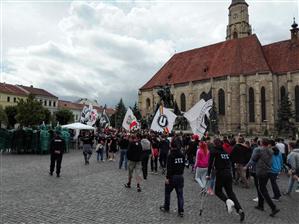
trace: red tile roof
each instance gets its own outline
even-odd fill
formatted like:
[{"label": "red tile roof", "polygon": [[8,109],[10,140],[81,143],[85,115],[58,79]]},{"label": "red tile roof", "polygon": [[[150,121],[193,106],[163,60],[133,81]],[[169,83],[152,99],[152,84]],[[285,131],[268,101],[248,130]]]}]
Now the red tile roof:
[{"label": "red tile roof", "polygon": [[295,44],[291,44],[291,40],[286,40],[288,41],[283,41],[263,46],[264,53],[270,66],[272,71],[275,73],[279,74],[289,72],[298,71],[299,69],[299,41]]},{"label": "red tile roof", "polygon": [[30,93],[37,96],[42,96],[56,98],[58,99],[59,98],[54,95],[43,89],[32,87],[34,86],[27,87],[29,86],[17,85],[19,87],[23,89],[29,93]]},{"label": "red tile roof", "polygon": [[67,109],[78,110],[82,110],[85,105],[81,104],[75,103],[68,101],[59,100],[58,103],[58,108],[61,109]]},{"label": "red tile roof", "polygon": [[[58,108],[65,109],[77,110],[81,110],[85,107],[83,106],[89,106],[84,104],[74,103],[69,101],[59,100],[58,104]],[[106,113],[110,116],[115,113],[115,109],[111,108],[106,108]],[[98,113],[103,113],[101,112],[105,109],[102,106],[98,107],[99,106],[94,106],[92,107],[98,111]]]},{"label": "red tile roof", "polygon": [[254,74],[258,72],[267,72],[271,71],[275,73],[277,72],[299,70],[299,50],[297,46],[290,50],[290,41],[285,41],[269,45],[262,47],[256,35],[251,35],[244,38],[229,40],[204,47],[183,52],[174,55],[141,89],[142,90],[149,89],[167,84],[176,84],[208,79],[212,77],[220,77],[228,75],[236,76],[242,74]]},{"label": "red tile roof", "polygon": [[1,93],[14,94],[12,95],[26,96],[27,94],[27,92],[19,88],[15,85],[13,85],[5,83],[0,83],[0,91]]}]

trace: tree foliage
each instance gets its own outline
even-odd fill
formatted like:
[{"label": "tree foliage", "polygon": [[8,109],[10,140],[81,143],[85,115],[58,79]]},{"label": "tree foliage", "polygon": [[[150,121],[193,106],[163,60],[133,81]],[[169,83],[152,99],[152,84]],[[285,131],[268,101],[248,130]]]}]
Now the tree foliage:
[{"label": "tree foliage", "polygon": [[14,126],[17,122],[16,118],[17,112],[17,106],[8,106],[4,109],[8,119],[8,128],[13,128]]},{"label": "tree foliage", "polygon": [[286,96],[282,98],[278,111],[278,117],[276,123],[276,127],[279,134],[288,134],[293,133],[295,129],[295,125],[293,121],[294,121],[295,115],[294,111],[292,111],[292,104],[287,94]]},{"label": "tree foliage", "polygon": [[30,94],[26,100],[22,99],[18,101],[17,108],[17,112],[16,119],[18,123],[22,126],[29,126],[38,125],[42,123],[44,121],[45,123],[49,122],[50,116],[50,112],[42,106],[41,102],[36,101],[33,95]]},{"label": "tree foliage", "polygon": [[133,106],[132,111],[138,121],[140,121],[142,118],[142,116],[140,111],[137,105],[137,102],[135,102],[134,107]]},{"label": "tree foliage", "polygon": [[64,125],[74,121],[74,116],[72,112],[73,111],[71,111],[67,109],[61,109],[56,112],[55,111],[55,116],[57,123],[58,121],[60,125]]},{"label": "tree foliage", "polygon": [[122,123],[126,113],[126,108],[123,102],[122,97],[119,102],[116,106],[116,110],[115,114],[111,117],[111,125],[115,127],[115,128],[119,128],[122,127]]},{"label": "tree foliage", "polygon": [[0,108],[0,128],[2,124],[7,125],[8,123],[8,119],[6,114],[1,105]]}]

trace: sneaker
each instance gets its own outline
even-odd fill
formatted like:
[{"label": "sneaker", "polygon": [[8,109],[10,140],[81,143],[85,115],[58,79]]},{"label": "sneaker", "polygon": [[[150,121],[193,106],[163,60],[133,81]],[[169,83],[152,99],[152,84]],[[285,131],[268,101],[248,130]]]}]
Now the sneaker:
[{"label": "sneaker", "polygon": [[159,207],[160,211],[165,212],[167,212],[168,214],[169,210],[170,209],[167,209],[163,206],[161,206]]},{"label": "sneaker", "polygon": [[286,196],[290,196],[290,192],[284,192],[283,195]]},{"label": "sneaker", "polygon": [[280,200],[280,198],[276,198],[274,197],[273,196],[272,201],[279,202]]},{"label": "sneaker", "polygon": [[261,211],[264,211],[264,208],[259,206],[255,206],[254,208]]},{"label": "sneaker", "polygon": [[180,217],[184,217],[184,213],[182,212],[178,212],[178,216]]},{"label": "sneaker", "polygon": [[55,175],[59,178],[60,176],[60,174]]},{"label": "sneaker", "polygon": [[241,209],[239,212],[240,220],[240,222],[243,222],[245,218],[245,214]]},{"label": "sneaker", "polygon": [[280,210],[276,208],[277,209],[272,210],[271,214],[269,215],[272,217],[274,217]]},{"label": "sneaker", "polygon": [[299,193],[299,188],[294,191],[297,193]]},{"label": "sneaker", "polygon": [[232,212],[232,208],[234,207],[234,203],[231,199],[227,199],[226,202],[227,209],[229,214],[233,213]]},{"label": "sneaker", "polygon": [[52,176],[53,176],[53,172],[49,172],[49,175]]},{"label": "sneaker", "polygon": [[137,187],[137,192],[141,192],[141,188],[138,184]]},{"label": "sneaker", "polygon": [[254,202],[258,202],[258,197],[257,197],[253,199]]},{"label": "sneaker", "polygon": [[124,183],[125,188],[131,188],[130,183],[126,183],[125,185]]}]

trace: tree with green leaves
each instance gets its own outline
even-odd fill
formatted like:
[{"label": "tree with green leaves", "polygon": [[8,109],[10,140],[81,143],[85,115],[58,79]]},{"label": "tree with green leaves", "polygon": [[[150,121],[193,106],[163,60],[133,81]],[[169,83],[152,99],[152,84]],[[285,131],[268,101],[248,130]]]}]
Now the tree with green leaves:
[{"label": "tree with green leaves", "polygon": [[32,126],[41,124],[43,121],[47,124],[47,117],[49,117],[50,112],[45,108],[42,106],[41,102],[36,101],[34,96],[31,93],[26,100],[22,99],[18,101],[17,108],[17,112],[16,119],[18,123],[22,126]]},{"label": "tree with green leaves", "polygon": [[74,117],[73,112],[67,109],[61,109],[56,112],[55,111],[55,116],[57,123],[58,121],[60,125],[64,125],[74,121]]},{"label": "tree with green leaves", "polygon": [[8,123],[8,119],[6,114],[2,107],[1,105],[0,108],[0,129],[2,124],[7,125]]},{"label": "tree with green leaves", "polygon": [[292,104],[290,100],[289,99],[288,95],[287,95],[281,99],[280,105],[278,111],[278,117],[276,123],[276,128],[279,134],[288,134],[293,133],[295,129],[295,125],[293,121],[294,121],[295,115],[294,111],[292,111]]},{"label": "tree with green leaves", "polygon": [[115,128],[119,128],[122,127],[122,123],[126,113],[126,109],[127,110],[123,102],[122,97],[119,102],[116,106],[116,111],[114,115],[114,116],[111,117],[111,123],[112,127],[114,125]]},{"label": "tree with green leaves", "polygon": [[138,121],[140,121],[142,118],[142,116],[140,111],[137,105],[137,102],[135,102],[134,107],[133,106],[132,111]]},{"label": "tree with green leaves", "polygon": [[4,109],[8,119],[8,128],[14,128],[14,127],[17,122],[16,118],[17,112],[17,106],[8,106]]}]

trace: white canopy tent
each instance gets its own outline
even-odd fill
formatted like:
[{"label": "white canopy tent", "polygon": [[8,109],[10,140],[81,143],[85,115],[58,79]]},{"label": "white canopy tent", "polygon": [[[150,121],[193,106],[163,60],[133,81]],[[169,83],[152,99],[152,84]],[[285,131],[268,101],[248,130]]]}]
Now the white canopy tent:
[{"label": "white canopy tent", "polygon": [[95,128],[91,126],[87,125],[77,122],[78,123],[74,123],[61,126],[63,128],[65,128],[77,130],[95,130]]},{"label": "white canopy tent", "polygon": [[76,134],[75,133],[74,139],[76,139],[76,148],[77,150],[78,142],[78,137],[81,129],[82,130],[94,130],[95,132],[95,128],[91,126],[87,125],[77,122],[75,123],[64,125],[60,126],[63,128],[71,129],[75,130]]}]

